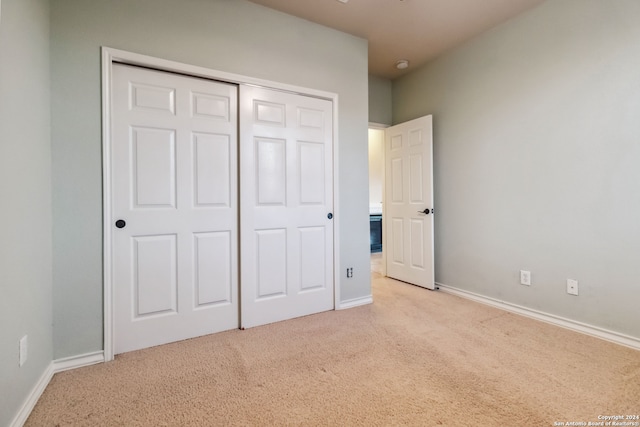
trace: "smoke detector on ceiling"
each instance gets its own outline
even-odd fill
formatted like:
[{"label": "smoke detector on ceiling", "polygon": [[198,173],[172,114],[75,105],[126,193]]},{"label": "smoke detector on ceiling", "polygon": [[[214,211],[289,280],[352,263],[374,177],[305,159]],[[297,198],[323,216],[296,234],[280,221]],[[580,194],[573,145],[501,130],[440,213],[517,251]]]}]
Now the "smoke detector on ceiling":
[{"label": "smoke detector on ceiling", "polygon": [[402,70],[408,68],[409,64],[409,61],[404,59],[400,60],[399,59],[396,63],[396,68],[400,70]]},{"label": "smoke detector on ceiling", "polygon": [[342,3],[346,3],[350,0],[336,0]]}]

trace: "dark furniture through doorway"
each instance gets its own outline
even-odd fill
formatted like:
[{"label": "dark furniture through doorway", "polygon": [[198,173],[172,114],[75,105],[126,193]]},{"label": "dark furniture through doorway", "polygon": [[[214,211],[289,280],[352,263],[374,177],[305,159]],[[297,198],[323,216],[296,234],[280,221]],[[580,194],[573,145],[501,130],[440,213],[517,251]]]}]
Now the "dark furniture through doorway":
[{"label": "dark furniture through doorway", "polygon": [[371,253],[382,252],[382,215],[376,214],[378,215],[370,215],[370,247]]}]

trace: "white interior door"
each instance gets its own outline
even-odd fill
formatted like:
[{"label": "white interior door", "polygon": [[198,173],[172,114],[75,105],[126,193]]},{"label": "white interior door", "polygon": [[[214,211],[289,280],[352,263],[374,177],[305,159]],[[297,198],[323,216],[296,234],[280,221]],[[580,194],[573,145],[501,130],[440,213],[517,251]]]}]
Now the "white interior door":
[{"label": "white interior door", "polygon": [[113,64],[111,163],[112,251],[114,353],[120,353],[239,327],[238,306],[237,86],[125,65]]},{"label": "white interior door", "polygon": [[241,211],[241,326],[245,328],[328,310],[334,308],[333,263],[333,224],[332,220],[333,200],[333,148],[332,101],[250,86],[240,86],[242,140],[240,149]]},{"label": "white interior door", "polygon": [[383,219],[386,230],[384,245],[386,256],[386,276],[434,290],[433,223],[432,125],[432,116],[426,116],[385,129],[385,198]]}]

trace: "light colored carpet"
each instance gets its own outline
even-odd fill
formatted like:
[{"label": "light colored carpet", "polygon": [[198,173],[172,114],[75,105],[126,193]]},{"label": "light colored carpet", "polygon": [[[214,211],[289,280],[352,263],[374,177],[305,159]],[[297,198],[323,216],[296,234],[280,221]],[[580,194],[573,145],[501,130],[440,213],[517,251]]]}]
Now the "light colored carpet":
[{"label": "light colored carpet", "polygon": [[242,331],[236,330],[120,355],[112,362],[61,373],[54,377],[25,425],[30,426],[253,426],[283,425],[374,426],[405,425],[436,426],[552,426],[554,422],[597,421],[599,415],[640,414],[640,352],[439,292],[433,292],[384,278],[373,272],[374,304],[348,310],[334,311]]}]

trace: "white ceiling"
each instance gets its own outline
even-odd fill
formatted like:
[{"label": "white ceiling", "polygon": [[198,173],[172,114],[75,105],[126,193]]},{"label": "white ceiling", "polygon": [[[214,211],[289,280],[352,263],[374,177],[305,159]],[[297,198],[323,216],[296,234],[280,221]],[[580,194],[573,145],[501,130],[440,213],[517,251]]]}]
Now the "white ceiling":
[{"label": "white ceiling", "polygon": [[[255,3],[364,38],[369,41],[369,73],[377,76],[392,79],[409,72],[445,51],[450,49],[500,23],[546,0],[350,0],[346,3],[336,0],[249,0]],[[406,59],[410,61],[409,69],[399,70],[394,67],[399,59]]]}]

